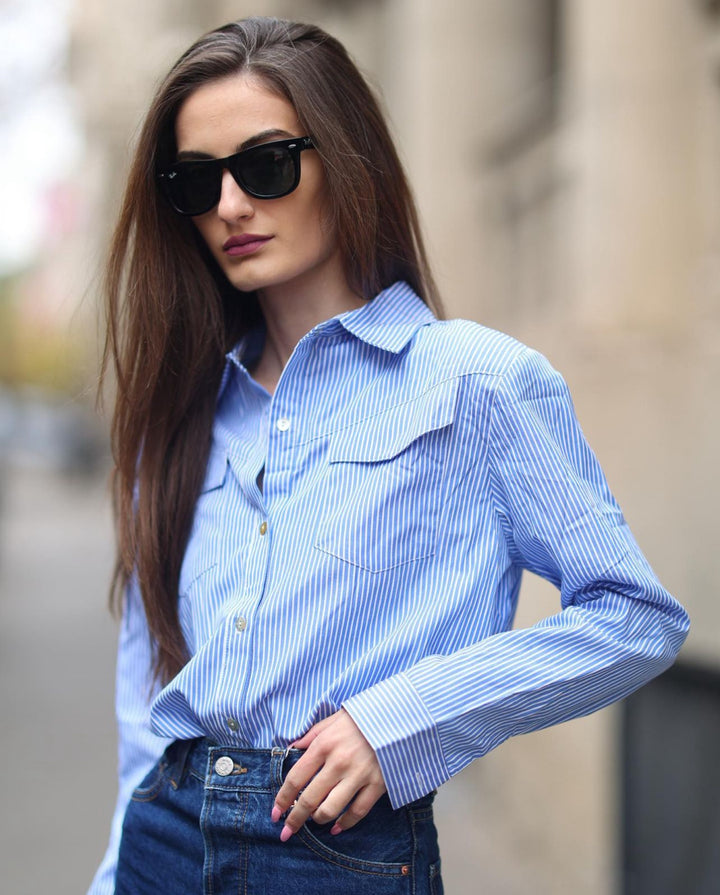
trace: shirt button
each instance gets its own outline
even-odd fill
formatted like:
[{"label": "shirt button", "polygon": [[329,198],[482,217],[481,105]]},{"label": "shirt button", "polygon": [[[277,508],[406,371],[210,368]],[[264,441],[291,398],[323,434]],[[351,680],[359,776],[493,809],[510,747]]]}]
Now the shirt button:
[{"label": "shirt button", "polygon": [[218,775],[223,777],[231,774],[234,768],[234,762],[229,756],[223,756],[218,758],[214,766],[215,771]]},{"label": "shirt button", "polygon": [[228,718],[226,722],[228,727],[231,731],[236,732],[239,730],[239,724],[237,720],[233,718]]},{"label": "shirt button", "polygon": [[235,624],[235,628],[238,633],[242,633],[246,629],[247,623],[244,617],[241,616],[236,619]]},{"label": "shirt button", "polygon": [[259,531],[261,535],[265,535],[267,531],[268,528],[267,521],[263,521],[259,527]]},{"label": "shirt button", "polygon": [[285,432],[289,430],[291,424],[289,419],[283,417],[278,419],[276,425],[277,429],[282,432]]}]

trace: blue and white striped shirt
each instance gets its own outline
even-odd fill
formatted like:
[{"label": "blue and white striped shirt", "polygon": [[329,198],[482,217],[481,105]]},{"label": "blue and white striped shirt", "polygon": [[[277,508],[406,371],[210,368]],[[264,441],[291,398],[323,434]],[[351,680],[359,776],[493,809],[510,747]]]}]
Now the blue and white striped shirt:
[{"label": "blue and white striped shirt", "polygon": [[[364,306],[318,325],[297,344],[272,397],[252,379],[247,368],[259,351],[258,338],[247,338],[229,355],[219,395],[210,456],[180,577],[180,622],[193,658],[148,706],[149,645],[140,597],[130,588],[120,639],[117,703],[120,731],[121,784],[112,845],[92,893],[110,891],[118,831],[130,792],[171,738],[209,737],[222,742],[261,748],[286,745],[343,705],[376,750],[392,804],[397,807],[420,797],[508,738],[593,711],[629,693],[672,663],[689,625],[682,607],[660,586],[635,542],[577,423],[565,383],[543,357],[509,337],[465,320],[438,321],[406,284],[398,283]],[[528,630],[511,630],[523,567],[551,580],[560,590],[561,611]]]}]

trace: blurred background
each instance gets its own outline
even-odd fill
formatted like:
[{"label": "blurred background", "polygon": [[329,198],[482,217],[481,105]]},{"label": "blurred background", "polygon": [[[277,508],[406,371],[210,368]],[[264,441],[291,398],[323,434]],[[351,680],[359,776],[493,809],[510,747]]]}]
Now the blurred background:
[{"label": "blurred background", "polygon": [[[154,86],[178,55],[203,31],[246,14],[270,14],[315,21],[343,40],[381,94],[417,194],[433,261],[449,315],[468,317],[508,332],[542,350],[569,381],[580,420],[641,545],[663,581],[688,607],[695,625],[677,666],[624,703],[580,721],[511,741],[467,769],[440,791],[438,814],[447,895],[545,893],[600,895],[703,895],[720,892],[720,569],[718,565],[720,310],[720,3],[713,0],[286,0],[248,2],[219,0],[0,0],[0,726],[0,862],[4,892],[83,893],[105,848],[115,790],[115,735],[112,701],[116,628],[105,607],[113,551],[108,489],[107,419],[94,411],[101,324],[98,281],[134,139]],[[517,624],[528,624],[558,607],[554,589],[528,576]]]}]

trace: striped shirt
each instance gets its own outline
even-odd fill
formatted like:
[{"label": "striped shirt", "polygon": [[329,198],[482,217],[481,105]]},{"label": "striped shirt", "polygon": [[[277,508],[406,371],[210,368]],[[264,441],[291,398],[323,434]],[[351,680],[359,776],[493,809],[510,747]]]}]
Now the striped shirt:
[{"label": "striped shirt", "polygon": [[[318,325],[298,343],[271,397],[247,372],[261,349],[262,333],[246,338],[227,357],[214,423],[212,446],[179,581],[179,620],[193,658],[148,704],[149,644],[140,598],[129,588],[120,638],[117,697],[120,738],[120,790],[110,849],[91,892],[110,892],[119,829],[130,792],[170,739],[206,736],[220,742],[259,748],[288,745],[316,722],[344,706],[375,749],[393,806],[401,806],[425,794],[509,737],[586,714],[628,694],[673,662],[689,622],[681,606],[662,588],[636,545],[576,419],[565,383],[542,356],[505,335],[464,320],[438,321],[407,285],[399,282],[365,305]],[[526,630],[511,630],[523,568],[539,574],[560,588],[559,613]]]}]

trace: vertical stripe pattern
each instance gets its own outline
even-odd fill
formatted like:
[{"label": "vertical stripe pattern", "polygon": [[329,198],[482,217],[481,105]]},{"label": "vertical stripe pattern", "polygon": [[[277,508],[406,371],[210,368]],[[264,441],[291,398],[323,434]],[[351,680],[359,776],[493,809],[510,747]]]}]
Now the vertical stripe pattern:
[{"label": "vertical stripe pattern", "polygon": [[[148,652],[141,601],[131,587],[127,596],[118,667],[118,710],[121,739],[121,789],[114,828],[116,833],[130,789],[170,738],[206,737],[246,747],[284,746],[344,705],[377,752],[392,803],[398,807],[430,791],[507,738],[591,712],[628,693],[671,664],[686,634],[689,620],[681,607],[660,585],[635,543],[594,456],[582,435],[564,382],[543,357],[508,337],[468,321],[438,321],[406,284],[397,283],[363,307],[318,325],[296,346],[272,398],[254,382],[243,363],[258,344],[251,338],[228,356],[214,427],[212,448],[179,581],[180,619],[193,658],[170,684],[148,701]],[[561,595],[557,614],[526,630],[511,630],[523,568],[553,581]],[[111,891],[112,843],[93,894]]]}]

